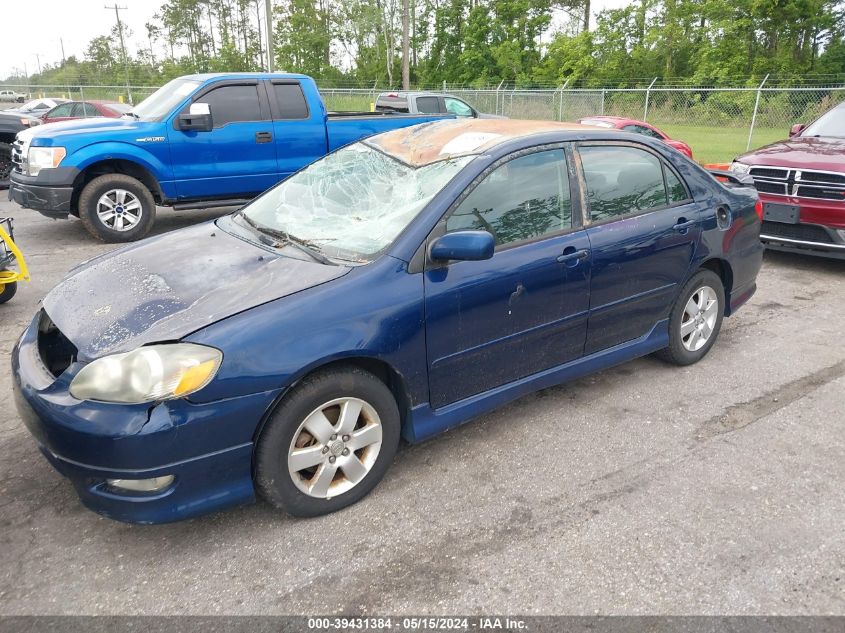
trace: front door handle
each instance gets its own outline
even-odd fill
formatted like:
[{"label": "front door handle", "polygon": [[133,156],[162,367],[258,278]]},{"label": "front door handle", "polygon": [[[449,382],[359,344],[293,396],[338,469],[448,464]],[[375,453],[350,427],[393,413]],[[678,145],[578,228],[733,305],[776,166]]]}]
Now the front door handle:
[{"label": "front door handle", "polygon": [[272,132],[256,132],[255,139],[256,143],[260,144],[265,143],[272,142]]},{"label": "front door handle", "polygon": [[696,223],[696,220],[686,220],[686,218],[681,217],[673,227],[672,226],[673,230],[684,233]]},{"label": "front door handle", "polygon": [[571,266],[575,266],[579,261],[588,257],[589,253],[589,249],[583,249],[577,250],[573,247],[567,247],[562,255],[557,257],[557,262],[566,263]]}]

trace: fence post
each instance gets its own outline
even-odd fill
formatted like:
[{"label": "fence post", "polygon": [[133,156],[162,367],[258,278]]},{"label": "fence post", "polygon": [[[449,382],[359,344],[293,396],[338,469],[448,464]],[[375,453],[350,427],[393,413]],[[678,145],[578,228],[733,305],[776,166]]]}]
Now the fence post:
[{"label": "fence post", "polygon": [[770,74],[767,74],[759,86],[757,92],[753,114],[751,124],[749,131],[748,139],[747,144],[746,151],[750,150],[751,146],[753,133],[756,121],[761,94],[762,89],[768,78]]},{"label": "fence post", "polygon": [[657,77],[655,77],[647,88],[645,101],[643,121],[647,121],[647,117],[649,104],[650,94],[651,89],[657,80]]},{"label": "fence post", "polygon": [[605,112],[605,97],[606,89],[602,88],[601,99],[601,108],[600,112],[603,116]]},{"label": "fence post", "polygon": [[79,88],[80,94],[80,99],[81,101],[85,101],[83,86],[82,88],[81,84]]},{"label": "fence post", "polygon": [[558,119],[559,121],[563,121],[563,107],[564,91],[568,85],[570,78],[567,78],[563,85],[560,89],[561,94],[560,99]]},{"label": "fence post", "polygon": [[[504,82],[504,78],[497,87],[496,90],[496,105],[494,111],[495,114],[499,114],[499,92]],[[502,114],[504,109],[505,108],[502,108]]]}]

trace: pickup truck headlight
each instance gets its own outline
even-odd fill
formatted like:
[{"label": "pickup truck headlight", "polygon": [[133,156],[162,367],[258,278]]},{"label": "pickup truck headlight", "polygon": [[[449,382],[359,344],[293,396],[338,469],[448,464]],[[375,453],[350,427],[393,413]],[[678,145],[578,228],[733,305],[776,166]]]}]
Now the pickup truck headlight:
[{"label": "pickup truck headlight", "polygon": [[222,353],[216,349],[198,344],[180,343],[145,346],[129,352],[102,357],[83,367],[71,382],[70,394],[77,399],[119,403],[142,403],[180,398],[200,390],[214,378],[222,360]]},{"label": "pickup truck headlight", "polygon": [[749,172],[751,166],[740,162],[735,161],[731,163],[730,170],[737,173],[746,174]]},{"label": "pickup truck headlight", "polygon": [[37,176],[43,168],[56,168],[66,155],[66,151],[64,147],[30,147],[27,159],[27,175],[32,176]]}]

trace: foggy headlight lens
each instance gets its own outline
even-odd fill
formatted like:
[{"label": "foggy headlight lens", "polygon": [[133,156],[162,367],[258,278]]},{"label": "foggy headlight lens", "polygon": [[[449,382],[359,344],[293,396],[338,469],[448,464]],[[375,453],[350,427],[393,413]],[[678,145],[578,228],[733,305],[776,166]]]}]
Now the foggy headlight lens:
[{"label": "foggy headlight lens", "polygon": [[27,159],[27,172],[29,176],[37,176],[42,169],[57,167],[66,154],[65,148],[61,147],[30,147]]},{"label": "foggy headlight lens", "polygon": [[85,366],[70,383],[70,394],[77,399],[121,403],[141,403],[179,398],[200,390],[212,380],[222,362],[222,353],[217,349],[195,344],[182,343],[142,347],[130,352],[103,357]]},{"label": "foggy headlight lens", "polygon": [[730,167],[730,171],[743,174],[747,174],[750,169],[750,165],[739,162],[733,161]]}]

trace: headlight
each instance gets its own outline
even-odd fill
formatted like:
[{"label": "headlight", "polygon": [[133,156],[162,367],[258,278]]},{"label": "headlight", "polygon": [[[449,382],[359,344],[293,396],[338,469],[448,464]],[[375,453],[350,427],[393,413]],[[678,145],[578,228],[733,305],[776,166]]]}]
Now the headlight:
[{"label": "headlight", "polygon": [[30,176],[37,176],[42,169],[57,167],[66,154],[65,148],[61,147],[30,147],[28,154],[28,161],[27,174]]},{"label": "headlight", "polygon": [[200,390],[212,380],[221,363],[222,353],[216,349],[196,344],[180,343],[142,347],[130,352],[103,357],[87,365],[75,376],[70,386],[70,395],[81,400],[93,400],[120,403],[141,403],[179,398]]},{"label": "headlight", "polygon": [[743,174],[747,174],[750,169],[750,165],[745,164],[740,162],[734,161],[730,167],[730,171],[731,171]]}]

